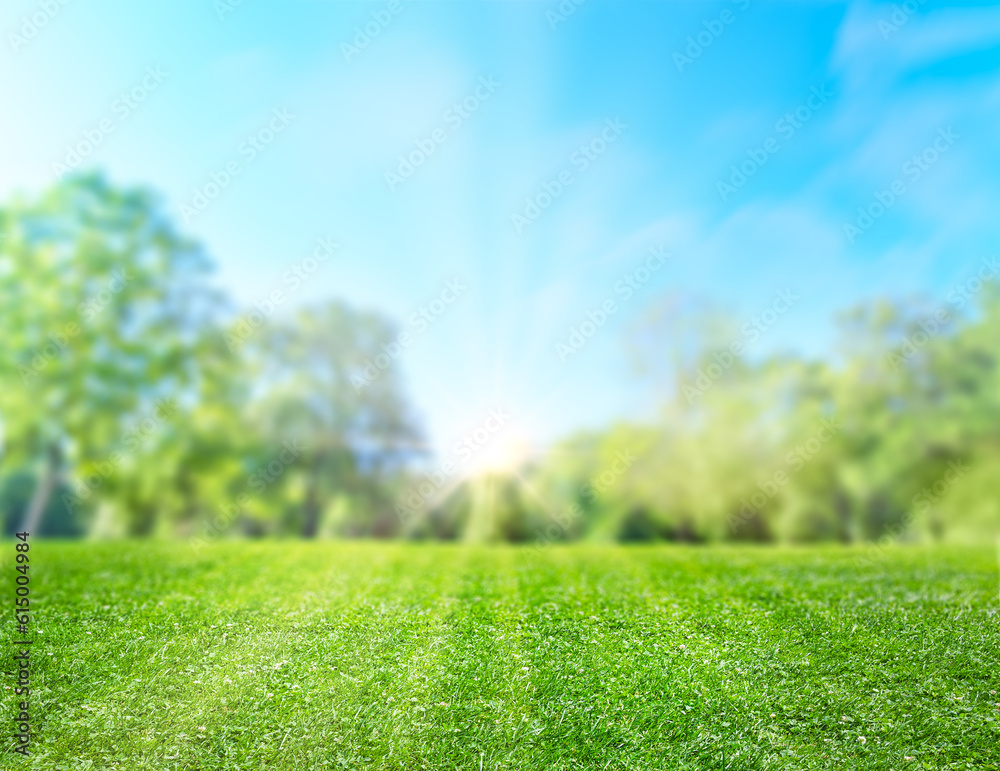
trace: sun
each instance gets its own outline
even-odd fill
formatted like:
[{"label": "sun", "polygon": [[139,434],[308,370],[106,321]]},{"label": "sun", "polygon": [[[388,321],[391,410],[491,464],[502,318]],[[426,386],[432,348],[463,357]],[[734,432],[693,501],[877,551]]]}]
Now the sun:
[{"label": "sun", "polygon": [[515,428],[511,428],[491,437],[485,446],[481,447],[470,460],[467,467],[470,475],[512,475],[522,468],[531,457],[531,446],[525,434]]}]

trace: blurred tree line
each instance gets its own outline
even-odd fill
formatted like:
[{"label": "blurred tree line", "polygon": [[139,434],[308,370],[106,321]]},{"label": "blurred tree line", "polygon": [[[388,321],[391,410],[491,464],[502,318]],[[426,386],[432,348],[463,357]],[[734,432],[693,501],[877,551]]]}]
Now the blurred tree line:
[{"label": "blurred tree line", "polygon": [[8,533],[17,526],[46,535],[195,535],[211,523],[245,534],[284,533],[390,536],[397,530],[392,500],[420,434],[393,370],[359,390],[350,381],[396,332],[384,319],[334,302],[251,321],[249,310],[235,315],[226,297],[208,283],[209,263],[199,246],[179,235],[148,191],[114,189],[101,176],[80,176],[64,182],[37,200],[16,199],[0,211],[0,405],[0,507]]},{"label": "blurred tree line", "polygon": [[[723,313],[695,308],[647,318],[631,339],[641,364],[668,396],[656,425],[620,425],[606,432],[569,438],[531,477],[536,490],[551,504],[539,523],[558,540],[586,537],[640,540],[801,542],[830,541],[845,543],[883,539],[995,540],[1000,526],[1000,261],[990,257],[970,266],[968,276],[935,305],[918,299],[903,304],[878,301],[858,306],[838,317],[839,344],[828,362],[780,355],[758,359],[726,356],[741,327]],[[615,474],[614,457],[622,449],[634,454],[636,461],[624,474]],[[566,527],[551,527],[560,518],[570,521]]]},{"label": "blurred tree line", "polygon": [[0,512],[7,532],[22,527],[41,535],[203,536],[296,534],[304,537],[463,538],[545,543],[583,539],[634,541],[648,540],[861,541],[887,537],[978,538],[1000,525],[1000,370],[996,356],[1000,319],[997,265],[985,260],[939,304],[873,302],[840,317],[840,346],[829,360],[727,356],[739,327],[723,313],[695,309],[650,316],[633,335],[634,348],[666,400],[657,421],[570,437],[516,475],[494,475],[465,481],[412,517],[400,517],[398,501],[422,481],[412,462],[421,454],[421,431],[394,367],[369,382],[364,369],[397,334],[392,322],[332,301],[250,323],[210,281],[210,265],[199,245],[179,235],[151,193],[113,188],[101,176],[77,176],[35,199],[17,198],[0,210]]}]

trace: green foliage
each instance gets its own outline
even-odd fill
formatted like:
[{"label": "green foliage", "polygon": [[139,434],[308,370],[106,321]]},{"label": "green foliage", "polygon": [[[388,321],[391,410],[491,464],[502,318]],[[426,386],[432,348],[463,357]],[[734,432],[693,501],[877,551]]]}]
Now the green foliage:
[{"label": "green foliage", "polygon": [[[947,320],[935,326],[926,322],[943,309],[912,303],[906,306],[875,302],[841,316],[842,343],[836,361],[810,361],[794,358],[738,359],[691,399],[692,388],[728,346],[725,331],[735,328],[720,315],[656,318],[637,333],[636,347],[645,359],[645,371],[672,378],[673,392],[656,424],[617,427],[597,436],[574,437],[557,447],[532,479],[556,512],[579,506],[564,533],[607,540],[737,540],[797,542],[927,538],[977,541],[1000,533],[1000,414],[1000,294],[990,285],[974,301],[947,307]],[[609,475],[615,452],[630,450],[639,460],[596,496],[580,496],[587,480]]]},{"label": "green foliage", "polygon": [[451,479],[416,513],[402,517],[396,504],[424,482],[410,462],[423,453],[421,434],[396,366],[374,373],[371,363],[397,335],[392,322],[334,301],[275,315],[252,327],[209,281],[210,265],[198,245],[178,234],[151,193],[116,189],[99,176],[72,177],[37,199],[16,199],[0,210],[0,486],[5,524],[37,532],[214,538],[247,535],[433,538],[477,542],[645,541],[849,542],[885,539],[980,539],[1000,531],[1000,293],[990,280],[974,295],[952,292],[943,304],[871,302],[842,314],[839,349],[826,360],[728,354],[742,327],[724,314],[667,297],[631,340],[643,370],[661,386],[662,410],[657,420],[572,436],[515,474]]},{"label": "green foliage", "polygon": [[[350,496],[352,521],[340,521],[340,534],[390,536],[398,532],[390,488],[399,481],[401,459],[420,438],[393,371],[359,391],[351,380],[394,334],[393,327],[373,314],[357,312],[338,303],[303,310],[294,318],[277,317],[240,346],[230,345],[226,299],[208,284],[209,263],[198,246],[177,234],[150,193],[116,190],[99,176],[73,177],[36,200],[18,199],[0,211],[0,418],[0,481],[7,478],[6,518],[33,532],[76,533],[88,526],[99,535],[152,535],[296,532],[316,536],[323,513],[337,497]],[[29,496],[17,469],[40,467]]]}]

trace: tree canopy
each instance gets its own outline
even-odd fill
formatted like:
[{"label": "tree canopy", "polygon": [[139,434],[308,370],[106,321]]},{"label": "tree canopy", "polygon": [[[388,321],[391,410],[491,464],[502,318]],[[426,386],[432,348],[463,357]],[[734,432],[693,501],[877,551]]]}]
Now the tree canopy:
[{"label": "tree canopy", "polygon": [[52,535],[185,535],[197,538],[288,533],[304,536],[395,537],[551,542],[567,540],[652,540],[858,541],[885,538],[978,538],[1000,525],[1000,365],[1000,295],[996,260],[986,260],[940,302],[877,300],[849,310],[838,319],[841,341],[829,357],[755,356],[732,345],[748,328],[716,310],[661,297],[628,342],[663,401],[658,419],[568,437],[526,468],[451,481],[404,518],[398,502],[427,481],[413,461],[424,456],[422,433],[396,366],[371,379],[365,369],[398,334],[391,320],[337,301],[290,308],[248,328],[234,303],[211,284],[211,264],[200,245],[180,234],[149,191],[116,189],[100,176],[75,176],[36,198],[17,198],[0,209],[0,503],[5,525]]}]

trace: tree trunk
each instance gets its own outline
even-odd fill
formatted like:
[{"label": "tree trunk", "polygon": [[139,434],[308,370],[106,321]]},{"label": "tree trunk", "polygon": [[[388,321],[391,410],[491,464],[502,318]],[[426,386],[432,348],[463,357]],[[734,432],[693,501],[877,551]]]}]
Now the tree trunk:
[{"label": "tree trunk", "polygon": [[306,497],[304,503],[304,519],[302,531],[303,538],[315,538],[318,532],[319,516],[319,507],[314,484],[310,482],[306,492]]},{"label": "tree trunk", "polygon": [[849,544],[852,542],[851,521],[851,507],[850,502],[847,496],[842,490],[838,490],[836,494],[835,503],[835,509],[837,517],[838,533],[838,540],[845,544]]},{"label": "tree trunk", "polygon": [[42,522],[43,516],[58,478],[61,456],[58,445],[54,442],[47,448],[45,464],[42,474],[38,481],[22,525],[21,531],[35,534]]},{"label": "tree trunk", "polygon": [[320,514],[320,505],[318,488],[319,484],[319,477],[324,457],[320,453],[313,462],[311,472],[308,477],[305,499],[303,504],[304,516],[302,531],[302,538],[315,538],[318,533]]}]

